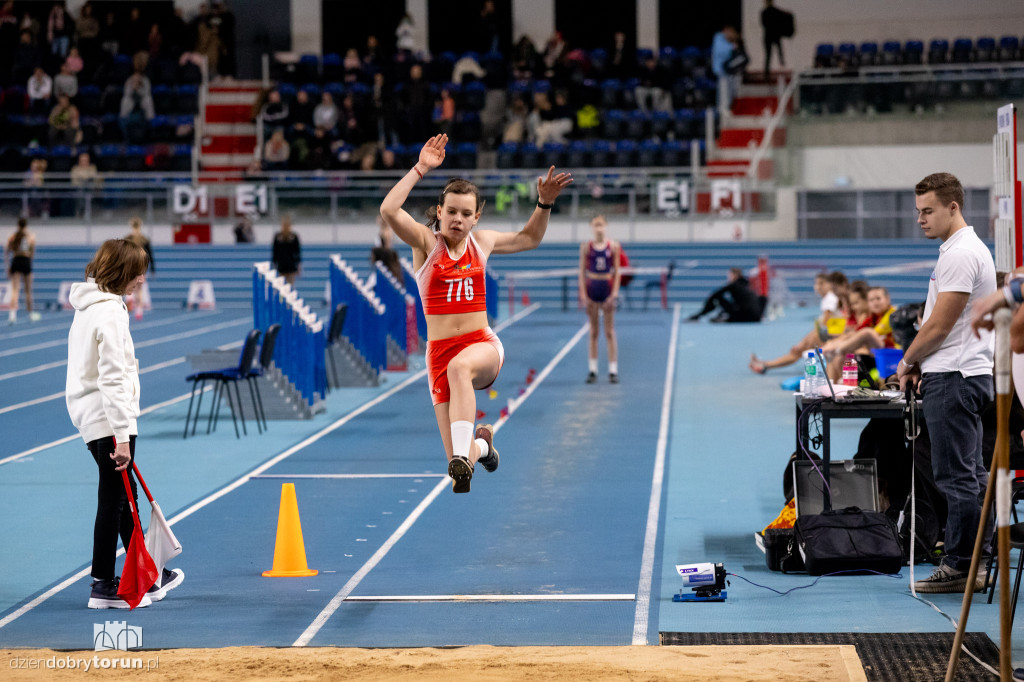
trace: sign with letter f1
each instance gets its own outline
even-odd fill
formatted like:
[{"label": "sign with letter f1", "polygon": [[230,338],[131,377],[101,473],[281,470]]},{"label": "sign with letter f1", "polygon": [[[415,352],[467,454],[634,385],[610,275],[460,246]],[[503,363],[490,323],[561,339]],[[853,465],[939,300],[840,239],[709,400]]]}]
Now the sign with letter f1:
[{"label": "sign with letter f1", "polygon": [[994,176],[993,194],[998,208],[995,223],[995,263],[997,272],[1009,272],[1024,265],[1024,243],[1022,239],[1021,183],[1018,177],[1017,140],[1017,118],[1016,107],[1011,103],[997,109],[997,132],[993,138]]}]

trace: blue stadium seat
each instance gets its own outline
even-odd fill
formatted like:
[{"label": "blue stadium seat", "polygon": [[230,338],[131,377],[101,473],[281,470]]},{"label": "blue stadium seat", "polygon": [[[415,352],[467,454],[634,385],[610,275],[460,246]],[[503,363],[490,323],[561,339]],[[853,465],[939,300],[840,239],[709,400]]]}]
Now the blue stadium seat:
[{"label": "blue stadium seat", "polygon": [[505,87],[508,79],[506,63],[503,55],[499,52],[492,52],[485,53],[481,58],[480,64],[486,73],[484,79],[485,87],[493,89],[501,89]]},{"label": "blue stadium seat", "polygon": [[904,63],[914,65],[923,63],[924,43],[919,40],[908,40],[904,46]]},{"label": "blue stadium seat", "polygon": [[336,53],[328,53],[323,56],[321,67],[322,71],[321,76],[324,82],[342,81],[344,77],[343,63],[340,55]]},{"label": "blue stadium seat", "polygon": [[977,38],[975,49],[975,60],[979,62],[990,62],[996,60],[996,40],[992,37],[986,36]]},{"label": "blue stadium seat", "polygon": [[856,65],[858,62],[858,54],[856,45],[851,42],[843,42],[838,45],[836,52],[838,59],[841,60],[847,64]]},{"label": "blue stadium seat", "polygon": [[315,104],[319,104],[321,97],[321,88],[317,83],[307,82],[302,85],[300,89],[306,92],[311,102]]},{"label": "blue stadium seat", "polygon": [[870,66],[878,64],[878,54],[879,50],[877,42],[871,41],[865,41],[860,44],[858,55],[858,60],[861,65]]},{"label": "blue stadium seat", "polygon": [[73,164],[73,149],[69,146],[60,145],[49,148],[47,155],[48,163],[47,168],[48,172],[66,173],[70,171]]},{"label": "blue stadium seat", "polygon": [[161,114],[174,113],[175,109],[175,97],[174,92],[170,86],[162,84],[152,86],[152,95],[155,111]]},{"label": "blue stadium seat", "polygon": [[80,119],[80,129],[82,133],[81,145],[92,145],[98,143],[101,137],[102,129],[102,122],[100,118],[93,116],[82,116]]},{"label": "blue stadium seat", "polygon": [[550,80],[544,79],[539,79],[534,82],[532,90],[535,93],[549,93],[552,89],[552,85]]},{"label": "blue stadium seat", "polygon": [[139,145],[129,145],[124,148],[123,169],[125,172],[136,173],[147,170],[147,161],[148,151],[146,147]]},{"label": "blue stadium seat", "polygon": [[617,79],[606,79],[600,82],[601,98],[601,108],[612,109],[620,107],[622,103],[622,96],[623,86],[621,81]]},{"label": "blue stadium seat", "polygon": [[112,84],[105,87],[101,97],[101,111],[106,114],[119,114],[121,101],[123,94],[123,87],[118,84],[116,85]]},{"label": "blue stadium seat", "polygon": [[287,103],[290,107],[294,102],[297,91],[296,85],[286,82],[282,82],[277,84],[277,90],[281,97],[283,102]]},{"label": "blue stadium seat", "polygon": [[531,142],[524,142],[519,146],[518,155],[518,160],[521,167],[528,169],[540,168],[540,152],[536,145]]},{"label": "blue stadium seat", "polygon": [[455,147],[455,167],[461,169],[475,169],[477,165],[477,155],[478,147],[475,142],[460,142]]},{"label": "blue stadium seat", "polygon": [[305,54],[301,55],[295,68],[295,77],[298,82],[311,82],[318,81],[320,77],[319,68],[319,60],[316,54]]},{"label": "blue stadium seat", "polygon": [[644,112],[638,109],[633,109],[627,116],[625,127],[625,136],[634,139],[639,139],[645,136],[648,123],[648,115]]},{"label": "blue stadium seat", "polygon": [[496,150],[497,157],[496,164],[499,169],[511,169],[517,167],[517,155],[518,145],[513,142],[503,142]]},{"label": "blue stadium seat", "polygon": [[566,167],[572,169],[580,169],[585,167],[588,163],[588,154],[589,148],[586,142],[582,140],[573,140],[568,145],[564,162]]},{"label": "blue stadium seat", "polygon": [[705,56],[704,51],[695,46],[686,46],[679,54],[679,63],[681,75],[689,77],[698,77],[696,71],[705,65]]},{"label": "blue stadium seat", "polygon": [[458,139],[470,142],[478,142],[482,136],[482,127],[481,118],[478,112],[474,111],[466,111],[457,115],[456,134]]},{"label": "blue stadium seat", "polygon": [[174,112],[181,114],[193,114],[198,113],[199,101],[199,97],[198,86],[191,84],[184,84],[177,86],[176,91]]},{"label": "blue stadium seat", "polygon": [[192,158],[192,146],[185,144],[176,144],[171,147],[171,157],[170,170],[178,172],[186,172],[191,170]]},{"label": "blue stadium seat", "polygon": [[930,41],[928,51],[928,64],[941,64],[948,61],[949,41],[944,39],[934,39]]},{"label": "blue stadium seat", "polygon": [[816,46],[814,63],[815,67],[822,68],[827,68],[833,66],[835,54],[835,49],[834,45],[827,43],[821,43]]},{"label": "blue stadium seat", "polygon": [[124,149],[122,145],[116,144],[102,144],[94,147],[94,162],[100,172],[119,172],[123,170],[123,159]]},{"label": "blue stadium seat", "polygon": [[1020,40],[1015,36],[1004,36],[1000,38],[999,44],[998,57],[1000,61],[1015,61],[1019,59],[1020,55]]},{"label": "blue stadium seat", "polygon": [[638,63],[642,63],[648,59],[654,57],[653,49],[648,48],[638,48],[636,51],[636,58]]},{"label": "blue stadium seat", "polygon": [[659,138],[663,138],[667,135],[672,124],[672,115],[668,112],[662,110],[652,111],[650,117],[650,135]]},{"label": "blue stadium seat", "polygon": [[671,166],[669,167],[684,165],[685,154],[688,144],[678,140],[667,140],[660,145],[659,165],[664,166]]},{"label": "blue stadium seat", "polygon": [[22,115],[27,111],[27,92],[25,87],[20,85],[11,85],[6,88],[3,93],[3,112],[7,114]]},{"label": "blue stadium seat", "polygon": [[614,165],[617,167],[629,167],[636,166],[637,144],[631,140],[625,139],[616,141],[614,153]]},{"label": "blue stadium seat", "polygon": [[951,57],[951,61],[955,63],[967,63],[971,61],[973,57],[973,41],[969,38],[961,37],[954,40]]},{"label": "blue stadium seat", "polygon": [[105,113],[100,118],[100,142],[120,142],[123,138],[123,134],[121,128],[118,114],[114,113]]},{"label": "blue stadium seat", "polygon": [[195,123],[193,115],[183,114],[174,118],[175,132],[175,138],[180,142],[191,142],[194,135],[194,129]]},{"label": "blue stadium seat", "polygon": [[660,147],[660,143],[652,140],[644,140],[638,145],[637,161],[637,165],[643,168],[649,168],[658,165]]},{"label": "blue stadium seat", "polygon": [[327,92],[331,94],[336,104],[340,104],[345,95],[346,91],[345,86],[339,82],[328,82],[323,88],[323,92]]},{"label": "blue stadium seat", "polygon": [[198,84],[202,82],[202,73],[199,67],[195,64],[191,62],[187,62],[178,67],[178,74],[176,80],[179,83]]},{"label": "blue stadium seat", "polygon": [[883,44],[880,60],[883,65],[894,65],[903,63],[903,56],[902,45],[897,41],[886,41]]},{"label": "blue stadium seat", "polygon": [[596,48],[590,51],[589,56],[592,68],[595,74],[599,77],[603,74],[606,67],[607,57],[607,50],[603,48]]},{"label": "blue stadium seat", "polygon": [[132,56],[125,54],[118,54],[113,59],[107,74],[106,83],[109,85],[123,86],[124,82],[133,74],[133,65]]},{"label": "blue stadium seat", "polygon": [[372,97],[372,88],[361,82],[354,82],[348,85],[348,91],[353,97],[354,104],[358,108],[366,107],[371,103]]},{"label": "blue stadium seat", "polygon": [[82,85],[79,89],[76,99],[76,104],[82,116],[92,116],[100,113],[101,109],[101,91],[96,85]]},{"label": "blue stadium seat", "polygon": [[673,119],[673,129],[677,138],[682,140],[686,140],[700,136],[701,131],[697,129],[697,121],[695,112],[689,109],[677,109]]},{"label": "blue stadium seat", "polygon": [[169,116],[157,114],[149,123],[149,139],[153,142],[170,142],[174,140],[176,127],[173,119]]},{"label": "blue stadium seat", "polygon": [[553,165],[558,169],[566,165],[566,155],[567,147],[565,144],[554,142],[548,142],[543,145],[542,150],[542,158],[541,166],[547,168]]},{"label": "blue stadium seat", "polygon": [[172,85],[176,83],[178,74],[178,66],[176,60],[162,57],[151,61],[150,66],[151,79],[154,84]]},{"label": "blue stadium seat", "polygon": [[622,136],[623,132],[625,117],[625,112],[619,109],[606,109],[601,117],[601,130],[604,137],[611,139],[615,139]]},{"label": "blue stadium seat", "polygon": [[462,105],[464,109],[475,112],[481,111],[484,107],[486,103],[487,86],[483,83],[478,81],[474,81],[466,85],[462,90]]},{"label": "blue stadium seat", "polygon": [[599,168],[611,166],[611,144],[606,140],[599,139],[590,143],[591,166]]}]

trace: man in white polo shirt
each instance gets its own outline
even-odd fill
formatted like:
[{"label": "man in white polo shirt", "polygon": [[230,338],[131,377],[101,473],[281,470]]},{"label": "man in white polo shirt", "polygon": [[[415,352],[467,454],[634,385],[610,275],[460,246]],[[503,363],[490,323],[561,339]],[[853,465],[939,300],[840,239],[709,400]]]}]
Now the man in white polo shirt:
[{"label": "man in white polo shirt", "polygon": [[[938,172],[923,179],[915,188],[918,221],[927,238],[942,240],[939,257],[930,281],[921,329],[906,351],[898,369],[901,388],[918,384],[923,395],[923,410],[932,446],[931,457],[935,483],[946,499],[948,508],[945,535],[945,557],[929,578],[915,582],[917,592],[962,592],[970,579],[982,587],[975,577],[968,575],[989,474],[983,462],[981,411],[994,398],[992,333],[984,329],[977,337],[971,328],[970,305],[992,293],[997,288],[993,255],[962,217],[964,191],[956,176]],[[992,536],[991,518],[982,545],[987,549]]]}]

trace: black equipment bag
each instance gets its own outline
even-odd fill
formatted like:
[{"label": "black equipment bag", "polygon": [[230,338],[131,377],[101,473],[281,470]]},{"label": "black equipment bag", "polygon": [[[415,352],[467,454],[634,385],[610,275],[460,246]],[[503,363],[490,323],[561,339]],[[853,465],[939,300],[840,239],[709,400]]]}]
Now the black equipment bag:
[{"label": "black equipment bag", "polygon": [[803,560],[796,546],[794,531],[792,528],[769,528],[764,531],[763,540],[767,567],[771,570],[785,573],[805,570]]},{"label": "black equipment bag", "polygon": [[889,518],[880,512],[862,510],[856,506],[843,509],[827,511],[820,514],[798,517],[794,528],[796,543],[809,575],[821,575],[841,571],[873,571],[890,575],[899,572],[903,562],[903,552],[895,526]]},{"label": "black equipment bag", "polygon": [[795,18],[792,12],[780,10],[779,31],[781,37],[792,38],[795,33]]}]

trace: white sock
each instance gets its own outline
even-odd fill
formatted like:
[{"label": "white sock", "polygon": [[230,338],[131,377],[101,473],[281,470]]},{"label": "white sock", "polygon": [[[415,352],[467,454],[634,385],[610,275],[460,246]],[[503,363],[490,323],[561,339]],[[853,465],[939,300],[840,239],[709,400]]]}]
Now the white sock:
[{"label": "white sock", "polygon": [[9,321],[12,322],[16,321],[17,313],[16,309],[11,309],[9,312]]},{"label": "white sock", "polygon": [[598,359],[594,358],[588,359],[589,367],[589,372],[596,374],[598,371]]},{"label": "white sock", "polygon": [[618,374],[618,366],[617,361],[613,362],[609,362],[609,373],[612,374]]},{"label": "white sock", "polygon": [[450,424],[453,449],[453,456],[460,457],[469,458],[470,448],[470,444],[472,440],[473,427],[473,423],[466,421],[455,421]]},{"label": "white sock", "polygon": [[477,444],[480,449],[480,458],[486,457],[489,453],[489,448],[487,443],[483,438],[478,438],[473,441]]}]

